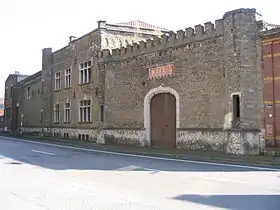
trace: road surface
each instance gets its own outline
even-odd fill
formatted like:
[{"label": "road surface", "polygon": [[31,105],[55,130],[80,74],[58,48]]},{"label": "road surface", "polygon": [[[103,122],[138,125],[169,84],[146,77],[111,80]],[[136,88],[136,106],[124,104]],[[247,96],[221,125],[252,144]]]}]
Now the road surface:
[{"label": "road surface", "polygon": [[181,162],[163,159],[137,157],[128,155],[111,154],[35,143],[0,136],[0,209],[7,210],[20,210],[24,209],[33,210],[53,209],[58,210],[75,210],[79,209],[88,210],[123,209],[142,210],[162,209],[171,210],[183,209],[196,210],[223,209],[246,210],[252,209],[257,210],[263,209],[280,210],[280,171],[276,169],[257,168],[244,166],[212,164],[200,162]]}]

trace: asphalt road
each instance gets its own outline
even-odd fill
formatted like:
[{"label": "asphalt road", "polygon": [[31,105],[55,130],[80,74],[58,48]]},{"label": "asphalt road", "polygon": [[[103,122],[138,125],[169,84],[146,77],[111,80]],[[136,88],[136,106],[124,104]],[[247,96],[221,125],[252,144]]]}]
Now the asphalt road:
[{"label": "asphalt road", "polygon": [[0,137],[0,210],[20,210],[24,209],[33,210],[51,209],[58,210],[75,210],[79,209],[88,210],[122,209],[143,210],[157,209],[175,210],[179,209],[200,210],[212,209],[257,210],[263,209],[280,210],[280,171],[276,169],[253,168],[248,166],[240,167],[228,165],[172,161],[168,160],[126,156],[121,155],[59,147],[22,141],[4,137]]}]

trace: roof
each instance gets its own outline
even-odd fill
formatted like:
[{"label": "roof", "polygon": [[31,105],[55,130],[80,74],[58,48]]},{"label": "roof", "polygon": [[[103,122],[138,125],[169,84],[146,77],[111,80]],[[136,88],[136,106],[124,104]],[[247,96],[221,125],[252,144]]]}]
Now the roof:
[{"label": "roof", "polygon": [[136,20],[134,21],[126,22],[122,23],[118,23],[118,25],[131,26],[131,27],[142,28],[150,29],[159,30],[167,31],[167,29],[163,28],[153,25],[143,22],[143,21]]},{"label": "roof", "polygon": [[11,79],[17,77],[28,77],[29,75],[13,74],[9,74],[6,80],[6,82]]}]

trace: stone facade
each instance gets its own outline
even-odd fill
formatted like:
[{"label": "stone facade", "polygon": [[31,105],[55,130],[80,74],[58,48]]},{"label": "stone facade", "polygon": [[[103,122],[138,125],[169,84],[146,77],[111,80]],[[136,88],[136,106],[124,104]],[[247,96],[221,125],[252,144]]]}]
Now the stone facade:
[{"label": "stone facade", "polygon": [[[53,52],[51,48],[44,48],[42,52],[42,70],[19,83],[20,93],[17,99],[20,105],[19,114],[20,122],[17,126],[25,133],[42,133],[45,135],[53,135],[63,137],[79,139],[87,139],[96,141],[98,137],[98,132],[102,125],[100,118],[100,104],[102,104],[104,99],[103,89],[104,73],[98,71],[98,56],[97,52],[105,48],[110,50],[117,47],[122,47],[166,33],[166,29],[155,27],[143,27],[143,22],[135,21],[136,25],[132,26],[126,23],[120,24],[109,24],[104,21],[98,21],[98,28],[87,34],[79,38],[70,41],[68,45],[61,49]],[[90,121],[85,122],[80,122],[79,109],[79,101],[91,99]],[[91,61],[90,80],[84,84],[80,84],[80,63]],[[65,122],[65,103],[69,102],[71,106],[70,121]],[[57,104],[59,105],[59,121],[54,121],[55,113],[54,109]],[[66,86],[66,70],[70,69],[70,85]],[[60,73],[60,87],[56,88],[55,80],[57,73]],[[26,98],[27,88],[30,88],[32,94]]]},{"label": "stone facade", "polygon": [[41,117],[42,111],[41,104],[43,91],[42,87],[41,76],[41,71],[30,76],[19,82],[20,89],[19,92],[19,109],[20,127],[24,126],[29,127],[36,127],[41,128],[42,126],[42,115]]},{"label": "stone facade", "polygon": [[[209,149],[241,154],[250,153],[254,154],[260,151],[260,134],[262,126],[261,106],[262,80],[262,71],[259,64],[261,56],[257,34],[259,25],[255,18],[255,9],[241,9],[226,13],[223,18],[215,22],[215,26],[211,23],[206,23],[205,26],[197,25],[195,29],[189,28],[185,31],[181,31],[143,42],[126,48],[114,49],[111,54],[107,49],[100,53],[100,71],[105,71],[105,105],[104,130],[126,128],[132,130],[144,129],[145,136],[143,140],[149,145],[151,144],[150,125],[150,114],[146,107],[150,107],[150,100],[156,93],[168,92],[176,97],[176,145],[181,148],[194,150],[201,149]],[[174,64],[174,71],[171,75],[154,78],[149,78],[149,68],[164,66],[168,64]],[[240,117],[237,122],[233,118],[233,97],[236,93],[240,98]]]},{"label": "stone facade", "polygon": [[17,72],[14,73],[16,74],[10,74],[6,80],[5,82],[5,86],[4,107],[5,107],[4,114],[4,129],[5,131],[9,131],[15,134],[18,130],[19,122],[19,98],[21,94],[18,93],[21,91],[20,84],[19,86],[20,81],[29,76],[25,75],[21,75]]},{"label": "stone facade", "polygon": [[[66,47],[54,52],[49,48],[43,48],[42,71],[19,84],[23,95],[31,81],[35,89],[41,87],[41,94],[27,100],[21,97],[20,113],[24,115],[22,130],[26,132],[35,132],[67,138],[90,140],[100,143],[117,143],[141,146],[152,146],[155,129],[152,120],[154,116],[151,108],[152,102],[156,95],[173,95],[175,103],[173,107],[175,115],[167,119],[174,119],[175,134],[174,139],[176,147],[188,150],[212,150],[221,151],[232,154],[257,154],[262,151],[264,122],[263,113],[263,97],[262,54],[261,37],[259,33],[261,26],[260,22],[255,20],[255,9],[238,9],[227,13],[214,24],[210,22],[200,25],[175,32],[145,24],[139,21],[122,24],[109,24],[104,21],[99,21],[97,29],[79,38],[70,41]],[[70,119],[66,120],[65,106],[69,103],[71,107]],[[83,101],[90,101],[89,109],[81,109]],[[66,85],[66,77],[71,71],[71,85]],[[81,71],[90,65],[90,71],[81,77]],[[29,103],[36,103],[36,109],[30,109]],[[91,73],[89,82],[81,83]],[[58,89],[56,78],[60,78],[60,84]],[[162,106],[172,102],[163,101]],[[141,26],[135,27],[135,22]],[[163,121],[168,120],[161,116]]]}]

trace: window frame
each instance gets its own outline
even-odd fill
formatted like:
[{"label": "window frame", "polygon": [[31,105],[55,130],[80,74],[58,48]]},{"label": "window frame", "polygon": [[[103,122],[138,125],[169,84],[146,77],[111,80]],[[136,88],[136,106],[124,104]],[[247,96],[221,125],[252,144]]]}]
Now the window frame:
[{"label": "window frame", "polygon": [[[70,123],[71,121],[71,103],[72,102],[68,101],[64,103],[64,123]],[[68,120],[67,118],[67,112],[69,112]],[[69,104],[69,107],[65,105],[68,104]]]},{"label": "window frame", "polygon": [[[54,81],[55,82],[54,87],[55,85],[54,90],[57,91],[61,90],[61,72],[59,71],[60,72],[55,72],[55,76]],[[59,76],[56,75],[60,74],[59,75]]]},{"label": "window frame", "polygon": [[28,86],[26,90],[26,98],[29,99],[31,98],[31,86]]},{"label": "window frame", "polygon": [[65,89],[70,88],[71,88],[72,84],[72,69],[70,68],[66,68],[65,71],[65,80],[64,85]]},{"label": "window frame", "polygon": [[79,64],[79,85],[82,85],[91,83],[92,75],[92,60],[90,60],[92,59],[88,60]]},{"label": "window frame", "polygon": [[54,104],[54,115],[53,118],[54,116],[53,122],[56,123],[60,123],[60,105],[61,104],[58,103]]},{"label": "window frame", "polygon": [[92,121],[92,99],[86,98],[88,99],[79,100],[78,103],[78,119],[79,123],[91,123]]}]

